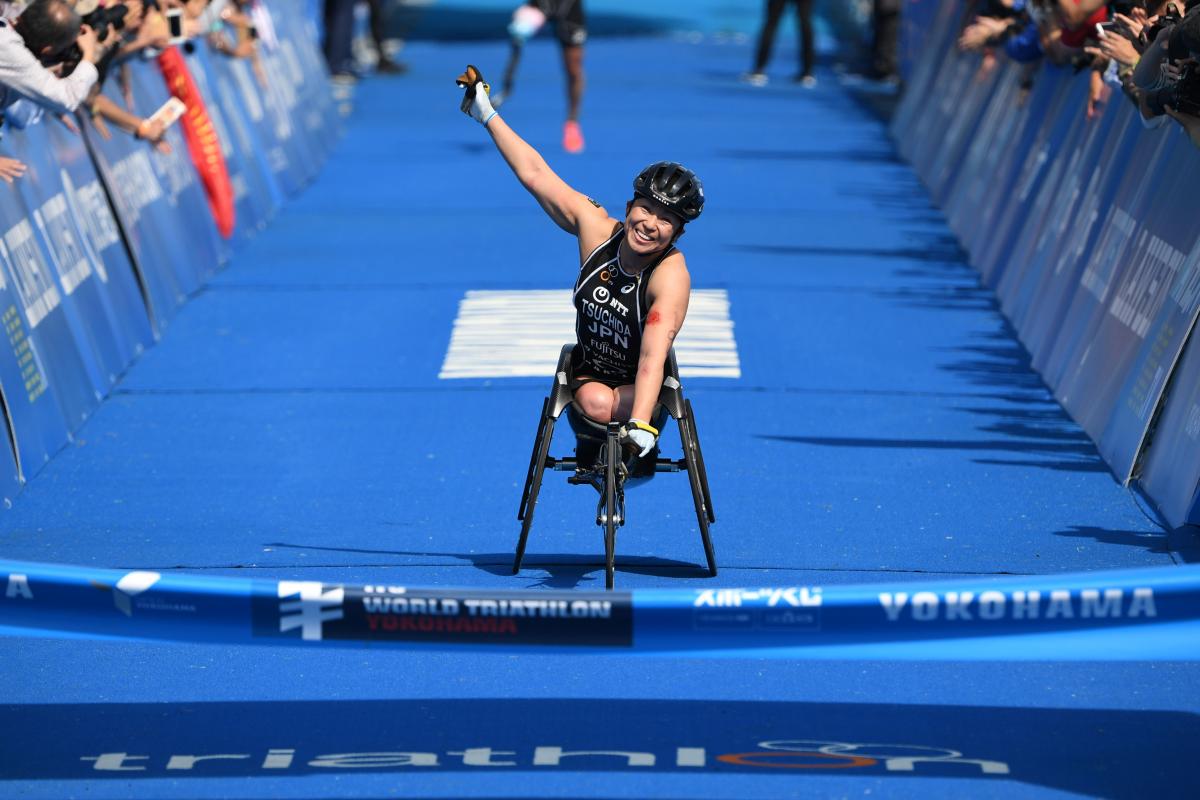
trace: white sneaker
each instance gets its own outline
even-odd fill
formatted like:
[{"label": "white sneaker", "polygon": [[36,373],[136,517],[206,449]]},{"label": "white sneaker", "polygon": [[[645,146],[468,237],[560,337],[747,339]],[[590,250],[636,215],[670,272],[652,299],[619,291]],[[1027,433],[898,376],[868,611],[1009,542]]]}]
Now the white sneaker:
[{"label": "white sneaker", "polygon": [[761,87],[767,85],[768,81],[768,77],[765,73],[759,72],[742,73],[741,80],[744,82],[757,87]]},{"label": "white sneaker", "polygon": [[799,82],[802,87],[808,89],[814,88],[817,84],[817,79],[811,75],[804,75],[799,78]]}]

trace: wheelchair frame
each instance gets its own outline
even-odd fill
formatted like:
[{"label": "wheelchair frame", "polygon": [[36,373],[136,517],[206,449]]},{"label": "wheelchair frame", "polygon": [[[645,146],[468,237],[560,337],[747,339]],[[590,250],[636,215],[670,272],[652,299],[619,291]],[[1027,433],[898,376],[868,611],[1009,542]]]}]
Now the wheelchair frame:
[{"label": "wheelchair frame", "polygon": [[[600,448],[600,458],[595,465],[580,465],[577,458],[556,458],[549,455],[555,424],[563,412],[573,401],[570,379],[572,343],[562,348],[549,395],[544,399],[529,466],[517,517],[523,523],[515,555],[513,575],[520,571],[545,470],[572,471],[568,483],[593,485],[601,494],[596,523],[605,529],[606,589],[612,589],[614,584],[616,528],[624,525],[624,481],[630,470],[620,459],[620,423],[609,423],[605,428],[605,442]],[[663,382],[657,405],[677,422],[683,454],[682,459],[655,458],[653,472],[688,472],[689,479],[700,533],[710,576],[717,576],[715,556],[708,526],[716,521],[691,403],[683,397],[675,354],[672,348],[665,364]]]}]

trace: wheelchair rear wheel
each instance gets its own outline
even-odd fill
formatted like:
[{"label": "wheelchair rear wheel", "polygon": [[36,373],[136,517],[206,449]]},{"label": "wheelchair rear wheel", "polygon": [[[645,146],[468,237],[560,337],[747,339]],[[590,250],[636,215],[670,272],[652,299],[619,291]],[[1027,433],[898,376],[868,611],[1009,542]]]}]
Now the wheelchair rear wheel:
[{"label": "wheelchair rear wheel", "polygon": [[553,436],[554,420],[548,413],[550,401],[547,397],[543,405],[527,478],[517,518],[523,522],[513,564],[513,575],[517,574],[520,570],[534,516],[535,509],[545,469],[546,461]]},{"label": "wheelchair rear wheel", "polygon": [[685,403],[685,413],[691,435],[692,444],[694,448],[696,463],[698,467],[704,502],[710,524],[716,522],[702,450],[700,445],[695,417],[691,402],[688,399]]},{"label": "wheelchair rear wheel", "polygon": [[717,568],[714,549],[709,532],[710,511],[706,506],[706,489],[702,478],[703,468],[698,458],[698,445],[695,438],[694,421],[690,414],[685,413],[684,417],[676,421],[680,428],[681,442],[684,452],[685,463],[693,498],[697,520],[710,576],[717,576]]}]

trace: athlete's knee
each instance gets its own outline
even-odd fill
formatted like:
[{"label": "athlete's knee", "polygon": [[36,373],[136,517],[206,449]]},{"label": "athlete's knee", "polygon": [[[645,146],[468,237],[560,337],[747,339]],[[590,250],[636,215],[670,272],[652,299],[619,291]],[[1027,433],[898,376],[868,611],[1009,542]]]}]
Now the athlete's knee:
[{"label": "athlete's knee", "polygon": [[612,390],[602,384],[593,382],[585,384],[576,391],[574,398],[577,406],[586,416],[600,423],[607,423],[612,419],[614,404],[614,398]]}]

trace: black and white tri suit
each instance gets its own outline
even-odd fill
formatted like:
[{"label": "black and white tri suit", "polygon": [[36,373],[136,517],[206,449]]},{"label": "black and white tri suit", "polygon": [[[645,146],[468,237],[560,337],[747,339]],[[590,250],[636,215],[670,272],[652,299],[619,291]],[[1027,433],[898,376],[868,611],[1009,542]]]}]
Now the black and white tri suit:
[{"label": "black and white tri suit", "polygon": [[613,388],[635,383],[645,322],[649,310],[647,287],[654,271],[676,248],[671,245],[648,266],[636,275],[627,274],[619,264],[619,247],[625,233],[624,225],[618,225],[611,237],[597,248],[584,260],[575,286],[573,299],[576,310],[576,345],[572,353],[573,388],[578,388],[580,376],[591,378]]}]

